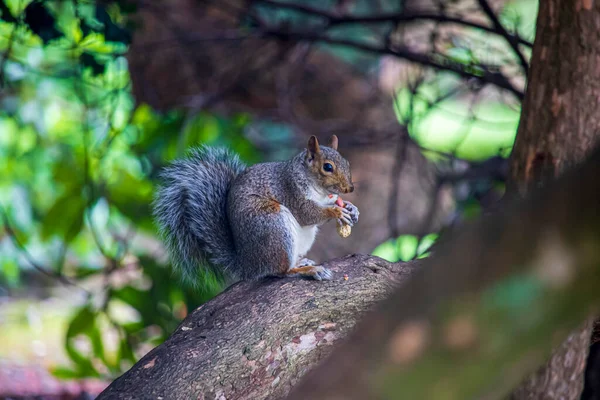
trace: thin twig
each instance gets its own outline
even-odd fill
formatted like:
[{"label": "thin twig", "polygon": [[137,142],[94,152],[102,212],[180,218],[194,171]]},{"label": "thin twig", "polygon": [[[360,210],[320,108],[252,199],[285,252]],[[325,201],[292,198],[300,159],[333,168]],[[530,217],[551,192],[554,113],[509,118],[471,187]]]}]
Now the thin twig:
[{"label": "thin twig", "polygon": [[267,37],[272,37],[281,40],[302,40],[312,42],[318,42],[352,48],[375,54],[389,55],[405,59],[412,62],[439,70],[450,71],[464,77],[477,79],[484,83],[489,83],[506,90],[510,92],[521,101],[525,97],[522,90],[517,89],[502,73],[489,71],[485,65],[473,66],[465,66],[464,64],[446,58],[436,57],[430,55],[414,52],[405,48],[392,49],[352,40],[333,38],[307,31],[289,31],[285,32],[278,29],[269,29],[262,32]]},{"label": "thin twig", "polygon": [[367,24],[393,22],[396,23],[407,23],[425,20],[434,21],[440,23],[447,23],[460,25],[481,30],[490,33],[502,36],[531,48],[533,44],[517,36],[512,35],[505,31],[501,31],[498,26],[491,27],[467,20],[462,17],[456,16],[451,16],[444,13],[418,12],[386,13],[356,16],[343,15],[337,15],[324,10],[297,3],[281,2],[270,0],[257,0],[255,2],[277,8],[288,9],[314,16],[326,19],[331,26],[335,25],[354,24]]},{"label": "thin twig", "polygon": [[481,8],[491,21],[494,25],[495,29],[500,36],[504,37],[508,44],[510,45],[518,59],[522,67],[525,77],[527,77],[529,66],[529,64],[519,47],[520,42],[518,37],[511,34],[506,30],[489,4],[486,0],[477,0]]},{"label": "thin twig", "polygon": [[89,291],[63,275],[43,266],[37,262],[29,252],[25,246],[18,238],[11,224],[7,213],[3,206],[0,206],[0,212],[5,230],[15,246],[19,249],[31,266],[39,272],[66,285],[68,285],[76,287],[91,295]]}]

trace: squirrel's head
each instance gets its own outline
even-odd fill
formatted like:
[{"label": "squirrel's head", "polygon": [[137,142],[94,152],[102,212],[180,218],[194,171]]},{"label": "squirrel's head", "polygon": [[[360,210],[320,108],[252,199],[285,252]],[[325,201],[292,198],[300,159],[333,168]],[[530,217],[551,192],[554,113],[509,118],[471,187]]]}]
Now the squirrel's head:
[{"label": "squirrel's head", "polygon": [[354,184],[353,186],[349,162],[341,156],[337,150],[338,144],[338,136],[332,135],[328,146],[320,146],[316,137],[312,136],[309,138],[306,153],[306,164],[312,176],[320,185],[323,189],[332,194],[350,193],[354,191]]}]

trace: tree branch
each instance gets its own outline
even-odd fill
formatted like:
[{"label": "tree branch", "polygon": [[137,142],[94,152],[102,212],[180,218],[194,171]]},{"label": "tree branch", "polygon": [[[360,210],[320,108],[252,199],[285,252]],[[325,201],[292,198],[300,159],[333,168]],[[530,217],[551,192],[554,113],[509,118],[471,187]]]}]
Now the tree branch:
[{"label": "tree branch", "polygon": [[496,33],[505,38],[507,42],[512,48],[522,67],[525,78],[528,74],[529,64],[519,47],[519,41],[518,37],[510,34],[504,27],[500,21],[498,17],[489,4],[487,0],[477,0],[481,8],[491,21],[495,28]]},{"label": "tree branch", "polygon": [[471,21],[465,19],[461,16],[451,16],[444,13],[418,12],[385,13],[364,15],[360,16],[342,15],[337,15],[328,11],[308,6],[304,4],[286,2],[284,3],[272,0],[257,0],[255,2],[276,8],[287,9],[326,19],[330,26],[352,24],[374,24],[390,22],[391,23],[408,23],[426,20],[443,23],[455,24],[477,29],[504,37],[518,43],[532,48],[532,43],[524,39],[509,33],[501,26],[502,31],[496,26],[492,27],[484,25]]},{"label": "tree branch", "polygon": [[395,56],[428,67],[434,68],[438,70],[449,71],[453,72],[463,77],[476,79],[484,83],[489,83],[503,89],[506,89],[520,100],[524,99],[524,92],[518,89],[501,73],[491,71],[484,66],[470,66],[445,58],[439,56],[413,52],[406,48],[401,48],[393,49],[381,46],[375,46],[367,43],[359,42],[352,40],[331,38],[320,34],[307,31],[302,32],[296,31],[286,31],[275,28],[263,30],[264,37],[272,37],[281,40],[293,40],[324,43],[357,49],[375,54]]},{"label": "tree branch", "polygon": [[407,277],[416,264],[392,264],[376,257],[356,255],[326,263],[336,274],[333,282],[318,282],[302,280],[297,278],[267,279],[260,282],[244,282],[236,284],[189,315],[167,341],[146,355],[130,370],[111,384],[97,399],[127,398],[210,399],[224,397],[228,399],[239,398],[249,399],[280,398],[288,393],[292,384],[298,380],[307,368],[330,353],[333,344],[348,333],[359,316],[388,294],[395,285]]},{"label": "tree branch", "polygon": [[90,296],[90,292],[86,289],[80,286],[74,281],[71,280],[60,273],[59,273],[39,264],[29,252],[24,244],[20,241],[9,220],[8,214],[2,206],[0,206],[0,216],[3,223],[4,229],[17,249],[19,249],[24,257],[34,269],[46,276],[62,283],[62,284],[77,287]]}]

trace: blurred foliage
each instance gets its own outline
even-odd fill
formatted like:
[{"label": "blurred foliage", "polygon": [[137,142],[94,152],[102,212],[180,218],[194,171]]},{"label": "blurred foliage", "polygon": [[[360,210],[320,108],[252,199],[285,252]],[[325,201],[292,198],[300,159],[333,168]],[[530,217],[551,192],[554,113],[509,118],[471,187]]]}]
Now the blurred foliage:
[{"label": "blurred foliage", "polygon": [[[103,7],[92,2],[40,1],[12,1],[1,2],[0,43],[2,89],[0,119],[0,200],[3,216],[9,223],[1,233],[0,284],[4,292],[17,290],[24,282],[21,277],[31,272],[31,259],[38,267],[76,283],[72,290],[81,295],[65,335],[65,349],[72,363],[55,369],[60,377],[115,376],[139,357],[145,346],[159,344],[174,329],[187,312],[213,296],[220,288],[216,282],[205,282],[201,290],[183,287],[164,263],[166,257],[155,254],[160,248],[151,217],[150,204],[159,169],[168,161],[180,156],[191,146],[204,143],[231,147],[250,163],[260,161],[257,151],[241,134],[249,119],[243,115],[226,119],[206,112],[191,116],[180,110],[160,115],[147,106],[134,104],[125,54],[131,33],[122,26],[123,12],[115,7]],[[116,348],[107,350],[108,341],[117,343]]]},{"label": "blurred foliage", "polygon": [[392,262],[405,261],[410,261],[416,259],[424,258],[430,255],[428,251],[438,238],[437,234],[433,233],[420,237],[413,235],[402,235],[398,238],[389,240],[383,243],[373,250],[372,254]]},{"label": "blurred foliage", "polygon": [[[424,154],[435,160],[440,160],[440,153],[472,161],[480,161],[495,156],[508,157],[512,148],[517,130],[521,108],[520,102],[501,93],[494,94],[484,93],[483,88],[473,81],[466,81],[455,74],[446,72],[427,71],[421,75],[413,78],[412,82],[398,91],[395,100],[396,110],[399,120],[409,127],[410,135],[424,150]],[[451,60],[477,68],[481,64],[492,70],[505,71],[510,75],[519,76],[521,72],[514,63],[512,51],[506,48],[505,39],[499,36],[481,33],[481,31],[465,29],[463,34],[455,37],[446,44],[445,52]],[[534,0],[506,1],[498,17],[507,30],[532,43],[535,35],[535,19],[537,15],[538,2]],[[530,48],[520,47],[528,58],[531,52]]]},{"label": "blurred foliage", "polygon": [[429,81],[421,83],[415,90],[404,88],[399,91],[396,98],[396,109],[400,120],[410,124],[412,138],[425,149],[434,151],[424,153],[433,156],[437,153],[451,154],[461,159],[479,161],[498,155],[508,157],[514,141],[520,115],[520,107],[497,100],[468,103],[458,100],[453,96],[443,99],[446,93],[460,90],[465,82],[450,73],[437,73]]},{"label": "blurred foliage", "polygon": [[[170,160],[182,156],[189,147],[203,143],[230,147],[249,163],[261,161],[260,154],[244,132],[251,121],[247,114],[227,118],[204,112],[192,114],[180,109],[161,114],[133,100],[126,56],[132,28],[126,25],[125,13],[135,11],[126,1],[101,5],[93,1],[63,1],[0,0],[0,161],[0,216],[7,222],[0,234],[0,294],[17,293],[38,270],[68,279],[74,311],[63,334],[69,363],[53,369],[60,377],[117,376],[147,350],[163,341],[184,316],[220,290],[219,283],[209,280],[198,289],[186,287],[172,276],[152,222],[150,205],[160,169]],[[477,160],[496,155],[507,156],[516,132],[520,107],[500,101],[474,102],[470,108],[459,98],[438,99],[465,83],[451,74],[431,73],[416,88],[399,90],[396,102],[399,120],[409,124],[411,136],[435,158],[450,156]],[[372,253],[394,261],[424,257],[438,235],[434,233],[421,237],[406,235],[383,243]],[[535,14],[512,1],[501,17],[518,25],[521,32],[528,32]],[[334,52],[364,71],[374,67],[378,59],[346,48]],[[336,30],[335,35],[365,37],[379,28],[354,26]],[[459,43],[452,50],[457,60],[471,64],[474,54]],[[263,130],[282,136],[289,127],[260,122]],[[464,197],[464,209],[478,209],[470,188]],[[385,11],[396,11],[396,2],[380,2]],[[274,18],[289,19],[292,14],[284,12]],[[19,336],[18,327],[11,334]]]}]

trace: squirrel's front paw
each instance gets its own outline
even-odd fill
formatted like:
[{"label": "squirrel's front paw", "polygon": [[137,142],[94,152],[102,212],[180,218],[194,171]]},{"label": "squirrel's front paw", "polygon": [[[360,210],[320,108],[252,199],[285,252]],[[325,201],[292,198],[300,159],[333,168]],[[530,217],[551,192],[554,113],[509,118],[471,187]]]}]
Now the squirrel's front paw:
[{"label": "squirrel's front paw", "polygon": [[353,204],[347,201],[344,201],[344,209],[347,210],[351,220],[353,224],[354,224],[358,223],[359,215],[360,214],[358,208]]},{"label": "squirrel's front paw", "polygon": [[[352,211],[344,206],[344,207],[335,206],[336,209],[339,213],[337,217],[338,221],[342,223],[343,224],[348,225],[352,227],[354,224],[353,215]],[[358,218],[356,214],[356,221],[357,219]]]}]

